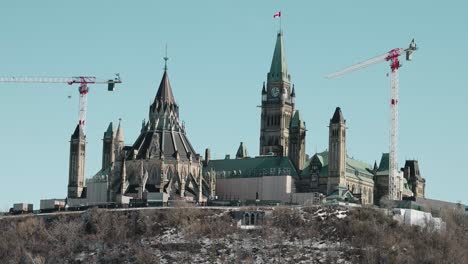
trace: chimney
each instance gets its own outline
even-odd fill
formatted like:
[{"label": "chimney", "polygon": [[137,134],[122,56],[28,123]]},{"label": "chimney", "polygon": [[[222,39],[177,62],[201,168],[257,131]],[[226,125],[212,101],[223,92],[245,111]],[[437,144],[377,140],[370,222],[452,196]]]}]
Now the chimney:
[{"label": "chimney", "polygon": [[226,154],[225,159],[228,160],[230,159],[230,155],[228,154]]}]

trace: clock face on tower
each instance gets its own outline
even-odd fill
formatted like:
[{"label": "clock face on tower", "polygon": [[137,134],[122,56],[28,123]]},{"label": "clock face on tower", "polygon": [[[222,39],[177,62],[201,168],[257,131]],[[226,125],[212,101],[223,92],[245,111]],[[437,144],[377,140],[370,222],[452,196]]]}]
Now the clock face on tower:
[{"label": "clock face on tower", "polygon": [[272,97],[278,97],[280,93],[280,91],[279,87],[273,87],[271,88],[271,92],[270,92]]}]

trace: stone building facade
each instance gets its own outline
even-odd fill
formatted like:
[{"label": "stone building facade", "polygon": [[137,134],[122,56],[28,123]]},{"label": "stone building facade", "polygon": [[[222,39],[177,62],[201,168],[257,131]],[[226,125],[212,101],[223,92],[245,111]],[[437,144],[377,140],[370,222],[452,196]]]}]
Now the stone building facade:
[{"label": "stone building facade", "polygon": [[373,197],[374,185],[372,167],[366,163],[355,159],[348,156],[346,150],[346,121],[340,108],[338,106],[330,120],[329,129],[329,150],[314,154],[302,171],[297,182],[297,188],[298,192],[318,192],[330,197],[336,197],[337,199],[350,200],[346,197],[352,195],[356,200],[360,199],[363,204],[372,204],[374,201]]},{"label": "stone building facade", "polygon": [[[149,106],[149,120],[143,123],[140,134],[134,143],[128,146],[124,145],[123,129],[120,122],[116,132],[111,122],[104,134],[103,141],[102,168],[98,175],[107,181],[107,202],[124,203],[130,199],[143,200],[162,193],[171,200],[190,200],[200,202],[205,202],[209,196],[214,196],[215,189],[210,187],[216,186],[208,180],[203,178],[202,171],[202,159],[196,152],[187,137],[185,125],[179,120],[179,106],[175,101],[166,66],[153,103]],[[82,162],[80,154],[84,152],[85,138],[79,125],[72,137],[70,160],[69,198],[81,198],[80,191],[84,186],[84,153]]]},{"label": "stone building facade", "polygon": [[203,202],[210,194],[209,184],[203,179],[201,159],[192,146],[186,135],[186,129],[179,119],[179,106],[175,101],[166,66],[155,98],[149,109],[149,119],[141,130],[140,135],[132,145],[119,150],[124,137],[120,138],[118,129],[115,141],[118,146],[110,177],[110,200],[118,200],[123,196],[129,196],[135,199],[144,199],[146,193],[167,193],[171,199],[193,200]]},{"label": "stone building facade", "polygon": [[[424,197],[425,187],[425,180],[420,175],[418,162],[414,160],[407,160],[404,167],[398,172],[402,180],[400,189],[402,190],[401,196],[404,198],[411,197]],[[375,187],[374,189],[375,203],[380,204],[381,199],[385,199],[388,194],[388,190],[389,164],[389,153],[383,153],[378,167],[376,163],[374,165],[374,171]]]}]

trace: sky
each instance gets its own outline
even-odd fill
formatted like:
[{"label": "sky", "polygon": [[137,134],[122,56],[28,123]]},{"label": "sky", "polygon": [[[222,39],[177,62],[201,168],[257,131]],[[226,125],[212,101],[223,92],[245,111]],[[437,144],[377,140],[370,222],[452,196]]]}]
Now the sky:
[{"label": "sky", "polygon": [[[92,85],[88,98],[86,176],[91,177],[101,169],[102,138],[108,124],[121,118],[126,144],[131,145],[139,134],[142,120],[148,117],[148,108],[156,93],[163,72],[165,44],[168,46],[168,72],[181,117],[185,121],[188,137],[199,154],[210,147],[213,158],[223,158],[227,154],[234,155],[241,141],[245,143],[251,157],[259,154],[261,88],[269,70],[279,25],[273,14],[281,10],[285,49],[289,72],[296,89],[296,105],[307,125],[306,152],[311,156],[328,148],[328,123],[336,107],[340,106],[347,121],[347,147],[349,156],[373,164],[388,148],[390,79],[385,75],[390,71],[388,65],[383,63],[331,80],[323,78],[327,74],[396,48],[406,47],[414,37],[419,48],[412,62],[404,62],[400,71],[399,164],[403,167],[405,159],[417,159],[426,182],[426,197],[468,204],[468,175],[463,166],[468,164],[466,105],[468,97],[466,74],[468,55],[468,21],[466,1],[435,1],[430,3],[415,1],[311,1],[247,0],[225,1],[165,1],[81,0],[79,5],[71,1],[22,1],[0,2],[0,76],[73,76],[88,75],[107,79],[119,72],[124,82],[109,93],[105,85]],[[69,163],[69,141],[78,119],[78,87],[61,84],[16,84],[0,83],[0,211],[7,210],[15,202],[30,202],[38,206],[41,198],[66,198]]]}]

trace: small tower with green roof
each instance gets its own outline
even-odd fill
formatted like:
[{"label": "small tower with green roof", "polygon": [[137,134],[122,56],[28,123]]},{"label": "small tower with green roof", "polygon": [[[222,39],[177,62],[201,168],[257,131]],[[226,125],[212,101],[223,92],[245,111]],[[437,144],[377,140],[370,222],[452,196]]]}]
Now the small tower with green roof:
[{"label": "small tower with green roof", "polygon": [[305,162],[306,158],[305,149],[305,144],[306,130],[305,123],[302,119],[299,110],[296,110],[290,124],[289,133],[289,154],[288,154],[297,171],[304,169]]}]

